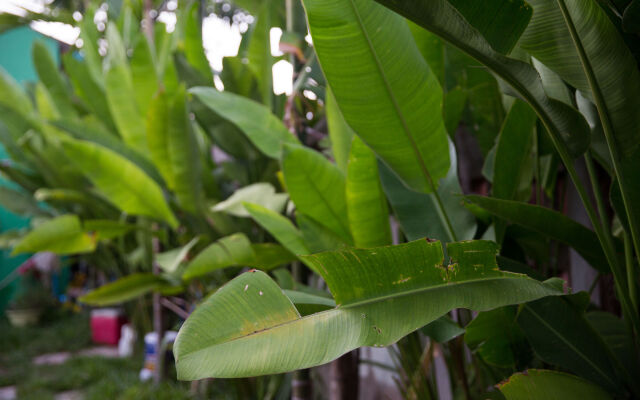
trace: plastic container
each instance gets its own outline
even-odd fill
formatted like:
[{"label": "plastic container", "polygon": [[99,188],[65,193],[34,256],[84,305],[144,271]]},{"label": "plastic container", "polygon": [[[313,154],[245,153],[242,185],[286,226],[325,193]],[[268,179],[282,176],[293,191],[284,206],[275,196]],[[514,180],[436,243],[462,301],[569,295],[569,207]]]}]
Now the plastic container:
[{"label": "plastic container", "polygon": [[[149,332],[144,337],[145,353],[144,364],[143,368],[140,372],[139,376],[140,380],[145,381],[149,379],[153,376],[153,372],[157,367],[157,359],[156,350],[158,339],[156,332]],[[161,345],[161,352],[167,350],[173,343],[178,333],[174,331],[166,331]]]},{"label": "plastic container", "polygon": [[111,345],[118,345],[121,335],[122,327],[127,321],[121,309],[114,308],[92,309],[90,321],[93,342],[95,343]]},{"label": "plastic container", "polygon": [[124,324],[121,329],[121,335],[120,339],[118,343],[118,353],[120,357],[129,357],[133,355],[135,342],[137,336],[136,332],[130,324]]}]

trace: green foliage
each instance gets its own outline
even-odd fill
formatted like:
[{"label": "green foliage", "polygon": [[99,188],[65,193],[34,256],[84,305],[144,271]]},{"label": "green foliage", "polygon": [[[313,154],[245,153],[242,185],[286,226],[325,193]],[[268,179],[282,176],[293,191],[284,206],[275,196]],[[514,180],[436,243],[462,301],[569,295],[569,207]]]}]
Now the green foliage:
[{"label": "green foliage", "polygon": [[577,377],[562,372],[543,370],[529,370],[525,372],[513,375],[507,382],[500,384],[500,390],[508,400],[520,400],[536,398],[552,399],[556,400],[567,399],[603,400],[612,398],[606,392],[597,386]]},{"label": "green foliage", "polygon": [[185,87],[181,86],[172,95],[161,91],[152,102],[147,119],[147,136],[151,157],[155,165],[162,174],[170,190],[174,192],[180,205],[186,210],[196,215],[202,205],[202,195],[201,168],[196,140],[188,115]]},{"label": "green foliage", "polygon": [[154,181],[132,162],[109,149],[87,141],[66,140],[63,144],[66,153],[77,167],[82,170],[108,200],[126,213],[143,215],[167,221],[171,226],[177,226],[178,222],[166,202],[161,189]]},{"label": "green foliage", "polygon": [[157,276],[150,273],[136,273],[120,279],[112,283],[107,284],[81,297],[79,300],[84,303],[99,306],[106,306],[121,303],[136,298],[143,294],[148,293],[161,287],[167,284],[165,280]]},{"label": "green foliage", "polygon": [[347,208],[345,194],[345,177],[338,168],[317,152],[298,146],[288,145],[283,147],[282,162],[282,168],[285,184],[292,200],[296,205],[298,211],[310,217],[315,221],[327,228],[346,242],[351,242],[351,235],[348,224],[347,215]]},{"label": "green foliage", "polygon": [[263,182],[249,185],[235,191],[230,197],[214,206],[211,211],[223,212],[240,217],[249,217],[250,215],[244,207],[243,203],[249,203],[258,204],[270,210],[277,212],[281,212],[285,205],[288,199],[288,195],[284,193],[277,193],[274,187],[268,183]]},{"label": "green foliage", "polygon": [[[637,337],[640,327],[637,263],[640,255],[638,101],[640,90],[637,1],[555,0],[422,0],[401,2],[392,0],[305,0],[301,3],[243,0],[228,9],[192,1],[178,2],[176,30],[169,32],[148,17],[143,4],[110,2],[106,29],[96,27],[91,3],[80,25],[84,56],[65,54],[61,71],[43,45],[37,43],[32,51],[39,81],[24,88],[0,69],[0,141],[12,158],[0,170],[15,185],[0,189],[0,203],[16,213],[34,217],[33,229],[3,234],[0,241],[16,253],[46,251],[75,256],[108,276],[110,282],[81,298],[90,305],[126,303],[152,292],[165,296],[164,306],[180,315],[195,307],[180,330],[175,350],[179,378],[274,376],[214,383],[224,390],[235,387],[247,398],[286,398],[292,377],[280,373],[323,364],[359,347],[398,344],[392,352],[402,394],[409,398],[433,398],[436,387],[433,366],[436,351],[447,363],[455,396],[469,398],[626,398],[639,397]],[[225,57],[222,72],[212,71],[203,47],[201,13],[215,11],[237,19],[246,15],[235,7],[244,7],[255,18],[243,35],[237,57]],[[558,275],[578,284],[565,255],[570,247],[598,272],[603,309],[621,308],[620,316],[600,311],[585,292],[563,296]],[[146,386],[127,389],[106,379],[91,380],[89,398],[101,392],[125,398],[161,396]],[[273,94],[273,64],[286,58],[294,68],[293,92],[280,97]],[[270,30],[282,27],[281,56],[271,55]],[[32,396],[49,396],[47,385],[32,384]],[[569,218],[585,212],[590,223]],[[309,31],[313,46],[302,39]]]},{"label": "green foliage", "polygon": [[582,255],[595,268],[604,272],[608,272],[607,261],[599,244],[598,238],[594,232],[560,213],[546,208],[525,203],[478,196],[466,196],[467,199],[500,218],[523,226],[552,238],[568,244]]},{"label": "green foliage", "polygon": [[212,88],[197,87],[190,90],[202,103],[223,118],[237,126],[261,152],[270,157],[279,158],[282,143],[299,143],[283,124],[267,107],[249,99],[230,93],[218,91]]},{"label": "green foliage", "polygon": [[374,154],[358,137],[354,137],[352,143],[348,161],[346,183],[346,200],[349,225],[356,246],[365,248],[385,245],[391,243],[391,237],[388,208],[379,178],[377,161]]},{"label": "green foliage", "polygon": [[204,275],[218,269],[236,265],[249,265],[255,258],[255,254],[252,249],[249,241],[245,235],[241,234],[233,234],[235,235],[223,238],[209,246],[196,256],[189,264],[183,274],[184,279],[190,279]]},{"label": "green foliage", "polygon": [[22,238],[15,246],[12,252],[13,255],[24,253],[33,253],[47,251],[62,255],[67,254],[85,253],[94,251],[96,247],[96,242],[95,238],[85,232],[81,225],[80,221],[76,215],[64,215],[44,222]]},{"label": "green foliage", "polygon": [[604,342],[589,325],[580,306],[572,303],[586,300],[583,296],[570,299],[557,298],[553,299],[544,299],[523,305],[518,317],[518,324],[523,330],[537,355],[545,362],[563,367],[606,388],[611,393],[618,392],[622,389],[621,380],[623,376],[610,356],[609,350]]}]

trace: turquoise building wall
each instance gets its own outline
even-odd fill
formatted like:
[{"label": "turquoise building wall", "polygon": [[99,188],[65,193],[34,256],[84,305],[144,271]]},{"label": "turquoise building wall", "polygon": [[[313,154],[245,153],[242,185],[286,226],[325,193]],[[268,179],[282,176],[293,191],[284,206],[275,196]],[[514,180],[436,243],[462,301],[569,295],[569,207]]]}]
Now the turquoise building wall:
[{"label": "turquoise building wall", "polygon": [[[59,66],[59,59],[58,42],[52,39],[32,30],[27,25],[0,34],[0,66],[4,69],[19,82],[23,84],[37,80],[37,74],[31,58],[31,51],[33,43],[38,40],[46,44],[50,51],[55,57]],[[0,286],[4,286],[3,281],[23,262],[30,256],[22,255],[15,257],[10,257],[10,251],[0,251]],[[0,232],[12,229],[18,229],[28,225],[29,220],[14,214],[0,207]],[[14,293],[17,285],[17,280],[13,280],[11,284],[0,289],[0,312],[4,309]],[[4,148],[0,144],[0,162],[9,158]],[[11,182],[6,181],[0,175],[0,185],[11,185]]]}]

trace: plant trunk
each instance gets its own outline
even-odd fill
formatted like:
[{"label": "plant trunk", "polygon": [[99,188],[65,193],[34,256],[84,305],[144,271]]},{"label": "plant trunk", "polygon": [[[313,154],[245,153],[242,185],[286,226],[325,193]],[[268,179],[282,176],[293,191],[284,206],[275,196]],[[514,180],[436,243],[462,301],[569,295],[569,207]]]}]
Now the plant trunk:
[{"label": "plant trunk", "polygon": [[359,350],[357,349],[345,354],[331,363],[330,378],[330,400],[352,400],[358,398],[359,380]]},{"label": "plant trunk", "polygon": [[[164,362],[164,346],[162,345],[163,335],[163,325],[162,314],[161,295],[157,292],[153,292],[153,319],[154,331],[156,334],[158,339],[156,343],[156,363],[154,371],[154,384],[158,385],[162,381]],[[159,274],[159,270],[158,266],[154,264],[153,268],[154,274]]]},{"label": "plant trunk", "polygon": [[310,369],[302,369],[294,372],[292,384],[291,400],[310,400],[313,398],[312,393],[312,387],[310,373]]},{"label": "plant trunk", "polygon": [[[163,317],[161,299],[161,293],[154,291],[152,300],[153,302],[153,325],[157,338],[155,353],[156,353],[156,363],[154,371],[154,384],[159,385],[163,378],[165,346],[163,346],[163,338],[164,334],[163,327]],[[156,238],[152,238],[151,241],[152,246],[151,260],[152,270],[153,274],[158,275],[161,273],[159,265],[155,261],[155,254],[160,253],[160,241]]]}]

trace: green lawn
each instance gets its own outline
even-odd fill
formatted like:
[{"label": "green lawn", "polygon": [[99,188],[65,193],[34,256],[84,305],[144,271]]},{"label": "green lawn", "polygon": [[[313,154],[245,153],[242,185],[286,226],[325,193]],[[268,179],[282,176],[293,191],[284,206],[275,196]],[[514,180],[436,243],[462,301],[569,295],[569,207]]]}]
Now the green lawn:
[{"label": "green lawn", "polygon": [[[72,357],[63,364],[36,366],[32,365],[32,358],[42,354],[67,351],[72,353],[91,346],[88,316],[80,314],[71,315],[57,311],[50,315],[50,321],[44,321],[40,326],[25,328],[14,328],[4,318],[0,319],[0,386],[17,385],[19,399],[36,399],[41,400],[52,399],[56,393],[71,390],[82,390],[86,400],[103,399],[189,399],[188,384],[169,381],[156,388],[146,383],[140,383],[138,376],[142,363],[141,351],[134,358],[120,359],[113,359],[101,357]],[[171,370],[169,376],[176,376]]]}]

